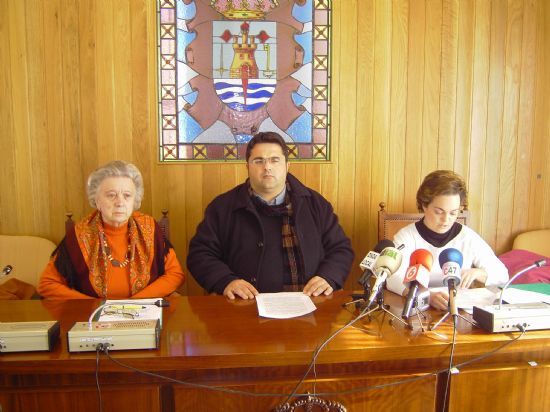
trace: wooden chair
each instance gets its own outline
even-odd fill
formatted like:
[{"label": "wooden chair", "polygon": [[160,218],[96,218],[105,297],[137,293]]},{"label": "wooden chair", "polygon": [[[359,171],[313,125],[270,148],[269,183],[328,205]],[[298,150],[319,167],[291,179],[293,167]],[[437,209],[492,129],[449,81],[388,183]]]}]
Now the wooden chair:
[{"label": "wooden chair", "polygon": [[[378,239],[379,241],[383,239],[393,240],[396,233],[402,228],[421,219],[424,215],[421,213],[407,213],[403,212],[399,213],[389,213],[385,210],[386,204],[380,201],[379,205],[380,209],[378,212]],[[458,216],[457,221],[462,224],[467,225],[469,215],[468,211],[462,211]]]},{"label": "wooden chair", "polygon": [[[168,209],[162,209],[161,212],[164,215],[159,219],[157,221],[166,239],[170,242],[170,224],[168,216]],[[65,230],[66,232],[73,227],[74,227],[75,223],[72,218],[73,214],[70,210],[66,214]]]},{"label": "wooden chair", "polygon": [[550,256],[550,229],[543,229],[539,230],[534,230],[525,232],[520,234],[516,236],[514,240],[512,249],[520,249],[525,250],[544,256]]},{"label": "wooden chair", "polygon": [[21,280],[36,287],[41,274],[49,260],[51,254],[56,246],[52,241],[44,238],[34,236],[0,235],[0,271],[9,266],[13,267],[8,276],[0,276],[0,283],[9,279],[14,278]]}]

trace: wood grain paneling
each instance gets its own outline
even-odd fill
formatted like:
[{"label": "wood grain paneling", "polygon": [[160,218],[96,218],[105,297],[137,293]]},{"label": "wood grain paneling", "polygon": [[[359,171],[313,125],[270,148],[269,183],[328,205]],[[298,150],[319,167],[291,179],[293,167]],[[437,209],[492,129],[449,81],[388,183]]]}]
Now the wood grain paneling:
[{"label": "wood grain paneling", "polygon": [[[415,192],[423,176],[435,168],[451,168],[464,175],[470,187],[471,225],[500,253],[508,250],[517,232],[550,226],[550,85],[550,4],[543,0],[486,1],[482,0],[333,0],[332,93],[332,154],[330,164],[292,164],[291,171],[332,202],[346,232],[352,238],[357,263],[376,241],[378,203],[385,200],[389,211],[415,211]],[[56,242],[62,238],[65,211],[72,210],[76,220],[90,211],[84,188],[86,176],[98,165],[115,158],[131,160],[142,170],[147,191],[141,210],[159,217],[162,208],[170,209],[173,242],[183,264],[189,242],[206,206],[216,195],[243,181],[247,173],[244,164],[159,164],[157,150],[158,135],[156,81],[156,2],[152,0],[68,0],[30,1],[0,0],[0,88],[0,147],[3,163],[0,178],[0,233],[41,235]],[[183,290],[190,295],[203,292],[190,278]],[[356,263],[346,286],[353,289],[359,273]]]}]

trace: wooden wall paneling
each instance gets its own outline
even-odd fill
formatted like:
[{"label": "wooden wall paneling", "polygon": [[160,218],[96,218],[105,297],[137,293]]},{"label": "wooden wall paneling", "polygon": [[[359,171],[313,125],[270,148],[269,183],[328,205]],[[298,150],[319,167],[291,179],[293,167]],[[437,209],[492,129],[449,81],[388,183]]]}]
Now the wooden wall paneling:
[{"label": "wooden wall paneling", "polygon": [[491,31],[489,65],[489,97],[487,127],[487,148],[484,159],[485,167],[485,176],[484,181],[488,183],[483,187],[483,202],[482,211],[485,212],[481,224],[481,235],[490,245],[494,246],[496,242],[497,228],[498,192],[500,173],[500,164],[502,129],[503,125],[504,85],[505,45],[507,10],[502,4],[498,5],[494,4],[491,10]]},{"label": "wooden wall paneling", "polygon": [[473,66],[475,7],[474,0],[463,0],[459,2],[457,57],[457,95],[455,130],[454,170],[466,179],[468,178],[468,165],[471,135],[472,76]]},{"label": "wooden wall paneling", "polygon": [[[357,71],[356,78],[357,102],[355,108],[356,125],[355,140],[353,147],[355,154],[354,210],[355,214],[353,230],[346,232],[352,239],[356,255],[352,273],[358,274],[357,264],[374,245],[373,233],[376,228],[372,220],[370,206],[372,196],[371,189],[373,183],[372,170],[375,166],[375,157],[373,151],[373,116],[374,80],[374,59],[375,7],[374,1],[365,1],[357,11]],[[351,281],[351,285],[356,286],[355,278]]]},{"label": "wooden wall paneling", "polygon": [[203,180],[202,182],[203,188],[201,204],[205,208],[215,197],[221,193],[221,186],[220,182],[221,178],[221,173],[220,164],[202,164],[203,171],[202,169]]},{"label": "wooden wall paneling", "polygon": [[307,165],[303,163],[296,163],[298,162],[292,163],[292,161],[289,169],[289,173],[291,173],[296,177],[302,182],[305,183],[306,169],[309,165]]},{"label": "wooden wall paneling", "polygon": [[441,37],[442,3],[440,0],[433,0],[426,3],[425,32],[424,44],[425,52],[424,64],[423,105],[423,109],[421,144],[421,179],[432,171],[437,170],[438,159],[439,121],[439,104],[441,73]]},{"label": "wooden wall paneling", "polygon": [[32,207],[32,232],[46,237],[50,231],[50,212],[48,199],[51,192],[49,185],[49,167],[47,129],[47,117],[45,109],[47,88],[37,86],[45,83],[45,72],[44,35],[44,23],[43,8],[41,4],[27,4],[25,10],[26,21],[33,21],[34,30],[27,30],[26,44],[28,68],[29,96],[28,114],[29,118],[29,143],[28,164],[31,174],[31,179],[29,188],[32,198],[31,203],[42,207]]},{"label": "wooden wall paneling", "polygon": [[318,192],[321,190],[320,184],[321,164],[308,164],[308,165],[305,171],[305,185]]},{"label": "wooden wall paneling", "polygon": [[550,156],[550,118],[548,114],[550,110],[550,72],[548,68],[550,64],[550,42],[546,39],[550,39],[550,4],[546,2],[537,2],[537,21],[538,28],[537,37],[537,45],[538,53],[536,62],[535,111],[533,142],[531,188],[529,200],[529,216],[528,229],[550,227],[550,164],[548,160]]},{"label": "wooden wall paneling", "polygon": [[[353,236],[355,184],[355,150],[353,150],[357,132],[356,125],[357,94],[361,92],[357,90],[357,60],[358,30],[356,19],[358,7],[358,2],[355,0],[347,2],[342,2],[341,25],[340,30],[340,45],[337,58],[341,61],[339,76],[339,102],[346,102],[346,110],[339,110],[339,137],[336,143],[339,147],[338,152],[333,159],[338,162],[338,173],[336,182],[337,196],[336,208],[340,222],[345,232]],[[346,285],[350,289],[355,283],[355,276],[349,276]],[[342,24],[345,21],[351,21],[355,24]]]},{"label": "wooden wall paneling", "polygon": [[527,227],[529,218],[529,196],[531,176],[531,156],[534,119],[535,89],[534,91],[535,79],[536,45],[537,31],[536,5],[531,1],[525,1],[523,12],[523,30],[521,52],[520,86],[517,139],[517,145],[514,184],[511,234],[513,239],[522,229]]},{"label": "wooden wall paneling", "polygon": [[[409,56],[408,50],[409,22],[409,0],[392,1],[392,38],[391,75],[390,120],[389,143],[390,152],[388,168],[388,186],[386,199],[376,199],[379,201],[384,201],[396,210],[403,210],[403,198],[405,177],[404,170],[406,154],[405,148],[407,121],[407,71]],[[369,238],[370,242],[376,242],[377,234],[372,234],[375,238]],[[372,223],[372,227],[377,229],[377,218]],[[378,210],[378,203],[375,208]]]},{"label": "wooden wall paneling", "polygon": [[246,170],[246,166],[244,162],[239,164],[222,164],[220,167],[220,194],[230,190],[243,181],[238,181],[237,176],[237,170],[243,169]]},{"label": "wooden wall paneling", "polygon": [[[80,69],[81,65],[79,57],[79,8],[75,6],[74,2],[67,0],[61,0],[59,12],[61,27],[61,48],[62,52],[60,69],[63,81],[62,95],[63,125],[63,130],[65,141],[65,158],[61,160],[66,164],[65,188],[68,210],[72,210],[77,218],[81,218],[90,211],[86,193],[85,184],[87,177],[91,170],[82,170],[82,159],[88,155],[82,151],[82,138],[80,126],[81,114],[81,108],[80,85]],[[58,211],[64,216],[64,210]]]},{"label": "wooden wall paneling", "polygon": [[13,145],[15,176],[14,183],[16,190],[12,201],[17,205],[12,216],[17,217],[18,227],[23,233],[33,233],[33,219],[32,184],[30,142],[29,115],[29,92],[28,69],[26,41],[26,29],[25,2],[20,2],[11,3],[8,9],[10,16],[10,21],[9,25],[11,69],[13,117]]},{"label": "wooden wall paneling", "polygon": [[[91,210],[86,198],[85,184],[89,173],[99,166],[98,124],[99,112],[103,102],[97,99],[98,93],[98,81],[97,73],[98,67],[97,50],[98,46],[97,39],[98,31],[102,30],[102,26],[98,24],[98,3],[94,0],[81,0],[78,7],[79,17],[78,25],[79,29],[80,95],[80,131],[82,156],[80,160],[80,172],[77,178],[68,176],[67,179],[75,179],[75,186],[79,187],[84,198],[78,203],[78,207],[74,204],[79,202],[72,193],[67,193],[66,202],[60,211],[72,210],[76,216],[83,216]],[[64,161],[67,163],[72,162],[68,156]],[[72,139],[74,136],[65,136],[65,139]]]},{"label": "wooden wall paneling", "polygon": [[500,171],[498,205],[497,235],[495,249],[500,254],[511,247],[511,220],[513,209],[514,176],[516,172],[515,163],[517,147],[518,116],[519,106],[519,81],[521,77],[521,49],[523,29],[523,4],[518,2],[509,2],[508,7],[508,14],[506,35],[504,94],[502,147],[500,161]]},{"label": "wooden wall paneling", "polygon": [[380,200],[387,198],[388,190],[388,181],[389,159],[391,155],[390,138],[391,78],[392,68],[391,54],[392,38],[392,3],[382,0],[376,0],[375,5],[374,62],[374,83],[373,92],[376,97],[373,101],[373,109],[372,132],[373,139],[372,148],[371,189],[371,194],[369,206],[369,238],[370,244],[364,252],[362,258],[367,251],[371,250],[377,239],[377,213]]},{"label": "wooden wall paneling", "polygon": [[[187,249],[190,240],[195,234],[197,224],[202,220],[204,215],[203,199],[204,182],[203,165],[191,164],[185,165],[185,180],[179,181],[175,189],[185,193],[185,200],[183,204],[185,208],[185,219],[181,221],[185,223],[185,237],[183,241]],[[203,293],[203,289],[199,286],[191,276],[188,276],[186,282],[189,295],[199,295]],[[186,260],[186,254],[180,258],[180,262]],[[181,207],[181,204],[177,204],[176,207]]]},{"label": "wooden wall paneling", "polygon": [[542,125],[541,131],[537,138],[544,144],[545,173],[543,177],[544,188],[543,203],[542,207],[536,205],[541,205],[533,202],[532,207],[538,208],[533,212],[541,216],[542,223],[542,227],[550,227],[550,162],[546,161],[550,158],[550,116],[547,115],[550,113],[550,70],[548,69],[550,65],[550,43],[548,40],[550,37],[550,4],[547,2],[542,2],[544,10],[543,14],[543,24],[544,30],[543,39],[547,39],[542,43],[544,59],[541,59],[543,63],[540,68],[540,85],[542,86],[539,92],[542,107],[541,114],[539,118]]},{"label": "wooden wall paneling", "polygon": [[[421,162],[422,158],[422,130],[424,98],[424,87],[425,35],[426,1],[419,1],[409,2],[409,36],[408,51],[409,55],[407,72],[408,78],[407,101],[407,118],[405,151],[406,155],[404,166],[405,185],[403,206],[405,211],[416,211],[415,197],[418,186],[422,178]],[[388,205],[388,210],[398,212],[392,205]]]},{"label": "wooden wall paneling", "polygon": [[456,128],[457,90],[458,30],[459,4],[458,0],[443,0],[442,23],[442,57],[440,111],[439,138],[438,157],[438,169],[454,169],[454,156]]},{"label": "wooden wall paneling", "polygon": [[[195,187],[187,189],[187,182],[192,180],[187,177],[186,169],[177,165],[164,165],[157,166],[153,188],[159,199],[164,199],[159,203],[156,196],[153,203],[154,209],[159,210],[165,207],[169,209],[171,239],[179,261],[186,274],[186,279],[181,291],[187,294],[202,294],[202,289],[198,287],[196,283],[186,268],[186,260],[188,248],[188,242],[190,238],[194,233],[198,220],[193,220],[188,217],[189,210],[187,203],[188,197],[196,197],[195,202],[200,202],[202,199],[200,187],[200,180]],[[201,166],[192,166],[196,168]],[[157,193],[162,192],[160,196]],[[202,207],[200,211],[202,214]]]},{"label": "wooden wall paneling", "polygon": [[2,189],[0,193],[0,233],[13,233],[20,229],[18,223],[16,201],[16,187],[14,183],[17,175],[15,165],[15,138],[13,96],[15,92],[11,73],[12,63],[12,53],[16,53],[18,49],[11,45],[10,38],[13,11],[11,9],[9,0],[0,0],[0,7],[3,11],[0,15],[0,60],[5,63],[0,66],[0,85],[3,97],[0,106],[0,128],[2,135],[0,139],[0,151],[3,155],[3,166],[0,170],[0,185]]},{"label": "wooden wall paneling", "polygon": [[488,91],[490,37],[490,30],[491,2],[477,1],[475,5],[474,38],[472,86],[471,125],[470,138],[471,142],[468,165],[469,172],[466,177],[469,194],[469,208],[472,212],[469,217],[469,225],[479,231],[484,212],[482,205],[483,199],[483,189],[486,183],[484,179],[485,165],[484,157],[487,149],[486,141],[487,137]]},{"label": "wooden wall paneling", "polygon": [[47,174],[49,178],[48,203],[40,206],[48,208],[50,213],[48,220],[50,224],[50,231],[46,237],[54,241],[60,240],[65,219],[67,192],[65,187],[66,169],[63,99],[64,80],[62,71],[61,20],[61,5],[59,0],[42,3],[44,24],[42,28],[44,61],[44,82],[36,84],[35,87],[45,88],[45,105],[42,109],[46,116],[46,122],[44,126],[47,148],[40,156],[45,156],[49,159]]},{"label": "wooden wall paneling", "polygon": [[96,22],[97,26],[96,39],[96,71],[97,87],[95,99],[97,114],[96,135],[98,151],[98,165],[103,164],[115,158],[116,158],[115,121],[115,94],[113,90],[116,86],[114,82],[113,63],[114,65],[114,41],[116,33],[113,27],[113,7],[105,0],[97,2],[96,11]]},{"label": "wooden wall paneling", "polygon": [[[150,109],[150,102],[156,102],[156,88],[152,90],[144,85],[140,79],[150,79],[147,83],[156,85],[156,65],[150,66],[148,62],[149,49],[148,44],[148,32],[155,29],[148,24],[148,8],[144,1],[129,1],[130,8],[129,12],[130,30],[129,39],[131,46],[131,58],[128,69],[133,74],[130,78],[131,98],[131,123],[129,127],[131,142],[131,154],[133,163],[139,168],[143,175],[145,188],[145,197],[142,203],[141,210],[152,215],[157,218],[161,216],[160,210],[169,207],[163,199],[157,208],[153,208],[153,191],[154,171],[158,157],[157,148],[157,121],[150,122],[150,112],[156,112]],[[148,75],[152,71],[152,75]]]},{"label": "wooden wall paneling", "polygon": [[113,59],[113,90],[114,126],[113,130],[115,147],[116,147],[113,159],[121,159],[133,161],[132,151],[133,145],[138,139],[132,136],[133,113],[132,110],[133,104],[132,93],[132,79],[137,78],[136,73],[132,69],[132,45],[130,13],[128,0],[119,0],[113,3],[112,39],[113,51],[112,57]]}]

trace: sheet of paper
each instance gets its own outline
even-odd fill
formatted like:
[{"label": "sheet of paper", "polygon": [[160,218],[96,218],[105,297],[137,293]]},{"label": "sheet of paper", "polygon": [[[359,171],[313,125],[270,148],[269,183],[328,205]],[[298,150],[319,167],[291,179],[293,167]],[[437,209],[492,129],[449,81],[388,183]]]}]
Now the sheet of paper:
[{"label": "sheet of paper", "polygon": [[508,287],[504,292],[503,297],[503,301],[514,304],[519,303],[532,303],[541,302],[550,303],[550,295],[524,290]]},{"label": "sheet of paper", "polygon": [[[501,290],[496,287],[490,287],[487,288],[458,289],[456,299],[457,307],[471,313],[473,306],[479,306],[492,305],[499,296]],[[430,288],[430,291],[441,291],[448,292],[448,287],[442,287],[440,288]]]},{"label": "sheet of paper", "polygon": [[302,316],[309,313],[313,312],[316,308],[310,297],[300,292],[282,292],[278,293],[262,293],[256,296],[256,299],[259,316],[270,318],[284,319]]}]

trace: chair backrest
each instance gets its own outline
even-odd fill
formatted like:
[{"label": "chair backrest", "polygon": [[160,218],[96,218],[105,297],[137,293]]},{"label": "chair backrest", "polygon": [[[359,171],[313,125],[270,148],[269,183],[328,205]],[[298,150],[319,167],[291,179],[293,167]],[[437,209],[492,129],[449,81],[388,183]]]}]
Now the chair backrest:
[{"label": "chair backrest", "polygon": [[0,235],[0,271],[8,265],[13,268],[10,274],[1,278],[0,283],[11,278],[16,278],[32,285],[36,287],[41,274],[49,260],[51,254],[56,246],[52,241],[44,238],[33,236]]},{"label": "chair backrest", "polygon": [[[168,209],[162,209],[161,211],[163,215],[157,222],[159,225],[164,235],[166,240],[170,241],[170,224],[168,216]],[[73,227],[75,223],[72,219],[73,215],[71,211],[66,212],[67,219],[65,223],[65,230],[66,232]]]},{"label": "chair backrest", "polygon": [[550,229],[542,229],[540,230],[535,230],[522,233],[516,236],[514,240],[512,249],[521,249],[529,251],[543,256],[550,257]]},{"label": "chair backrest", "polygon": [[[378,240],[387,239],[392,240],[397,232],[402,228],[421,219],[423,217],[423,213],[388,213],[385,209],[386,204],[380,201],[379,205],[380,209],[378,212]],[[462,224],[467,225],[469,216],[468,211],[462,211],[458,216],[457,221]]]}]

